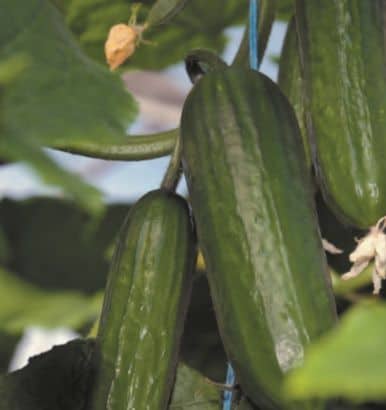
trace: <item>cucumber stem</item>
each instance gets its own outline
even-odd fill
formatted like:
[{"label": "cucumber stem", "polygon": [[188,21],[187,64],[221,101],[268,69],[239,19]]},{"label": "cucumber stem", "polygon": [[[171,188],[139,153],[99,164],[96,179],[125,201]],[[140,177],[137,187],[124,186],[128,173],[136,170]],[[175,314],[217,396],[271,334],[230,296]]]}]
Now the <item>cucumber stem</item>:
[{"label": "cucumber stem", "polygon": [[227,64],[217,55],[210,50],[200,49],[195,49],[190,52],[185,58],[185,65],[186,71],[192,83],[195,84],[202,76],[211,71],[215,71],[221,69],[226,68]]},{"label": "cucumber stem", "polygon": [[167,169],[161,184],[161,189],[171,192],[175,191],[182,175],[182,165],[181,167],[182,149],[181,138],[178,133],[176,140],[173,152]]},{"label": "cucumber stem", "polygon": [[108,144],[93,142],[83,142],[57,143],[47,147],[74,154],[90,157],[108,160],[131,161],[135,161],[155,158],[165,156],[172,152],[176,142],[177,137],[179,133],[179,128],[147,135],[136,135],[128,136],[127,140],[121,143],[108,145]]}]

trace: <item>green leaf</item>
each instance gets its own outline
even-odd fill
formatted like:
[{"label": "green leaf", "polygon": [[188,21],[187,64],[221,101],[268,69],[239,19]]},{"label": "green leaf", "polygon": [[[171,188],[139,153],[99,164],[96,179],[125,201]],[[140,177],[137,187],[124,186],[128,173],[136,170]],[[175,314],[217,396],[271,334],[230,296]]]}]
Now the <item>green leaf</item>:
[{"label": "green leaf", "polygon": [[0,59],[7,59],[19,52],[28,58],[28,65],[6,89],[2,96],[2,144],[7,145],[10,141],[28,138],[43,145],[50,145],[75,141],[88,141],[104,143],[125,141],[126,130],[136,113],[136,106],[131,96],[125,91],[122,80],[86,57],[67,28],[59,11],[47,0],[2,0],[3,11],[0,15]]},{"label": "green leaf", "polygon": [[95,344],[92,340],[75,340],[66,344],[57,346],[50,350],[29,360],[29,364],[22,369],[6,375],[0,376],[0,410],[61,410],[65,409],[78,410],[85,409],[88,393],[95,367],[93,356]]},{"label": "green leaf", "polygon": [[[84,54],[63,21],[62,16],[55,7],[46,0],[33,0],[29,2],[4,0],[9,5],[0,16],[0,58],[11,60],[16,53],[26,59],[29,64],[1,92],[0,158],[16,161],[25,161],[34,168],[47,183],[60,186],[88,210],[97,211],[102,207],[100,194],[94,189],[82,182],[78,177],[63,170],[38,148],[42,145],[65,148],[89,143],[98,151],[104,147],[121,147],[127,143],[126,131],[136,112],[136,107],[131,96],[125,90],[122,80],[88,58]],[[149,140],[138,142],[142,151]],[[135,141],[130,149],[134,150],[137,146]]]},{"label": "green leaf", "polygon": [[[182,61],[190,50],[198,48],[207,48],[221,53],[227,41],[223,31],[228,27],[243,23],[248,13],[248,0],[190,0],[182,10],[166,25],[157,26],[144,32],[145,39],[151,41],[152,45],[141,44],[136,51],[133,57],[128,60],[123,69],[130,69],[138,67],[142,69],[160,69]],[[130,3],[126,0],[69,0],[66,15],[66,20],[72,30],[79,39],[84,50],[93,58],[104,63],[105,59],[103,51],[109,28],[113,25],[119,23],[127,23],[130,17]],[[139,12],[138,23],[144,22],[149,9],[144,6]]]},{"label": "green leaf", "polygon": [[306,355],[304,366],[294,371],[286,381],[285,390],[292,399],[325,398],[340,397],[355,401],[376,400],[386,400],[386,352],[385,348],[386,330],[384,324],[386,320],[386,304],[373,302],[359,304],[346,313],[338,327],[311,346]]},{"label": "green leaf", "polygon": [[24,280],[39,287],[46,289],[77,290],[88,293],[96,292],[104,287],[109,264],[109,258],[106,251],[113,245],[117,233],[129,208],[129,205],[110,205],[102,218],[93,218],[71,202],[52,198],[32,198],[22,201],[17,201],[6,199],[0,202],[0,224],[9,247],[9,258],[6,267],[17,274]]},{"label": "green leaf", "polygon": [[3,265],[7,263],[10,259],[10,246],[7,238],[2,227],[0,225],[0,265]]},{"label": "green leaf", "polygon": [[65,326],[78,329],[96,318],[100,310],[102,299],[102,294],[97,294],[91,297],[87,297],[77,292],[46,292],[18,278],[14,275],[0,268],[0,331],[14,335],[20,335],[27,326],[35,325],[46,327],[56,327]]},{"label": "green leaf", "polygon": [[208,380],[205,376],[196,370],[182,363],[180,363],[178,367],[177,375],[171,402],[169,406],[169,410],[217,410],[220,408],[221,398],[221,392],[219,388]]},{"label": "green leaf", "polygon": [[166,23],[172,18],[179,12],[180,12],[185,5],[188,0],[158,0],[151,8],[147,17],[147,21],[146,22],[149,26],[153,26]]},{"label": "green leaf", "polygon": [[4,145],[0,145],[0,152],[8,158],[14,161],[23,161],[33,169],[42,179],[46,184],[60,187],[82,206],[86,210],[92,213],[98,213],[102,211],[103,206],[101,193],[95,188],[82,181],[78,176],[61,168],[48,156],[44,152],[39,146],[37,142],[19,135],[15,135],[11,139],[3,141]]},{"label": "green leaf", "polygon": [[83,205],[85,209],[96,212],[101,210],[102,205],[100,193],[95,189],[81,181],[78,177],[61,169],[41,150],[38,143],[25,135],[15,135],[11,138],[6,138],[4,127],[4,116],[2,111],[4,104],[4,96],[11,85],[16,82],[21,73],[27,70],[30,59],[24,54],[17,54],[1,62],[0,67],[0,152],[2,161],[6,158],[13,161],[24,160],[28,164],[43,177],[47,183],[59,186],[69,193]]},{"label": "green leaf", "polygon": [[[24,161],[38,173],[46,183],[60,187],[74,198],[88,211],[99,212],[102,208],[102,198],[98,191],[84,182],[77,176],[60,168],[40,147],[43,144],[53,143],[64,139],[74,141],[77,134],[82,140],[94,140],[100,136],[98,127],[106,123],[105,129],[112,128],[114,117],[120,116],[105,109],[106,114],[101,114],[100,102],[104,102],[108,83],[113,83],[112,94],[117,97],[117,102],[132,101],[122,88],[110,74],[99,75],[104,71],[82,55],[69,33],[65,28],[56,9],[45,1],[33,0],[18,8],[18,0],[9,4],[4,0],[7,4],[7,13],[0,14],[0,158],[15,161]],[[97,82],[89,81],[90,85],[82,86],[79,80],[87,84],[84,77],[92,72],[100,77]],[[93,96],[87,90],[94,86]],[[121,141],[124,135],[122,131]]]},{"label": "green leaf", "polygon": [[277,2],[277,19],[279,20],[286,21],[288,22],[294,14],[295,13],[294,6],[294,0],[276,0]]}]

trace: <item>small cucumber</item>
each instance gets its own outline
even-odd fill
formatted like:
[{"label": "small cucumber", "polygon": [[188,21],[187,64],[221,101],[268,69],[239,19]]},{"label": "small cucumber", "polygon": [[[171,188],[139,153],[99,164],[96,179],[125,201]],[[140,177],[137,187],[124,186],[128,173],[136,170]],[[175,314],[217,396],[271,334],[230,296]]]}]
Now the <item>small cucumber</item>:
[{"label": "small cucumber", "polygon": [[[315,213],[311,185],[295,115],[286,98],[275,84],[264,75],[251,70],[234,67],[207,74],[197,82],[184,104],[181,122],[181,135],[183,150],[183,162],[198,233],[199,244],[203,252],[215,311],[225,348],[243,390],[258,405],[265,409],[278,409],[285,403],[280,391],[283,374],[301,364],[306,346],[335,324],[336,316],[335,307]],[[320,409],[319,404],[299,403],[296,408]]]},{"label": "small cucumber", "polygon": [[137,410],[166,410],[173,384],[176,370],[178,349],[191,288],[192,275],[195,259],[195,242],[189,209],[185,200],[175,194],[157,190],[146,194],[132,207],[122,228],[108,278],[97,341],[99,356],[99,364],[93,396],[93,410],[120,410],[124,409]]},{"label": "small cucumber", "polygon": [[318,179],[327,203],[342,220],[359,228],[368,228],[373,225],[386,214],[386,163],[385,159],[386,145],[386,58],[385,16],[386,12],[386,0],[335,0],[324,2],[313,0],[296,0],[296,16],[299,39],[301,69],[303,73],[307,133],[312,143],[314,162]]}]

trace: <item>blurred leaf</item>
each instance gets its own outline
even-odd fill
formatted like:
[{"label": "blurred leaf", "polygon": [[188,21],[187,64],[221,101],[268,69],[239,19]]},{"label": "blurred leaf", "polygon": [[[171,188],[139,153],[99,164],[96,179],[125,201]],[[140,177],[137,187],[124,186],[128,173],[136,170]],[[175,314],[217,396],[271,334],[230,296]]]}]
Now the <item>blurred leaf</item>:
[{"label": "blurred leaf", "polygon": [[56,346],[49,351],[30,359],[28,366],[15,372],[0,377],[0,410],[62,410],[66,409],[77,410],[85,410],[89,390],[95,369],[93,360],[94,342],[89,340],[74,340],[64,345]]},{"label": "blurred leaf", "polygon": [[276,0],[277,2],[277,14],[276,16],[278,20],[286,21],[288,22],[294,14],[295,13],[294,6],[294,1],[296,0]]},{"label": "blurred leaf", "polygon": [[9,159],[15,161],[22,161],[29,165],[42,179],[45,183],[59,187],[69,194],[86,210],[92,213],[99,214],[103,208],[102,197],[100,192],[95,188],[85,183],[75,174],[61,168],[49,157],[48,157],[40,147],[37,141],[23,137],[13,136],[14,137],[4,142],[3,148],[0,147],[0,152]]},{"label": "blurred leaf", "polygon": [[[126,128],[136,112],[132,98],[124,89],[121,81],[85,57],[64,25],[59,12],[46,0],[32,0],[26,3],[21,0],[4,0],[3,8],[7,11],[0,14],[0,58],[8,62],[6,69],[0,69],[0,82],[3,86],[1,90],[0,133],[1,137],[0,157],[16,161],[26,161],[47,183],[62,187],[65,192],[70,194],[87,210],[95,212],[102,210],[101,196],[98,191],[81,181],[79,177],[63,170],[42,151],[40,145],[78,140],[107,142],[124,140]],[[24,63],[22,71],[15,60],[16,56],[22,56]],[[6,73],[12,73],[16,70],[18,74],[10,83]]]},{"label": "blurred leaf", "polygon": [[10,257],[10,249],[8,241],[3,230],[1,226],[0,227],[0,265],[4,265],[5,264],[9,261]]},{"label": "blurred leaf", "polygon": [[77,329],[94,319],[99,313],[101,307],[102,295],[98,294],[89,298],[77,292],[48,292],[38,288],[18,278],[14,275],[0,268],[0,331],[13,335],[20,335],[27,326],[34,325],[46,327],[56,327],[65,326]]},{"label": "blurred leaf", "polygon": [[179,12],[180,12],[185,5],[188,0],[157,0],[150,10],[147,17],[147,21],[146,21],[149,26],[152,26],[166,23]]},{"label": "blurred leaf", "polygon": [[125,141],[126,130],[136,113],[136,107],[132,98],[125,90],[122,80],[88,59],[82,52],[65,25],[60,13],[46,0],[2,0],[3,11],[0,15],[0,59],[9,58],[16,53],[21,53],[28,58],[28,69],[23,70],[17,78],[5,91],[2,102],[3,128],[2,132],[5,138],[12,139],[16,136],[27,136],[43,144],[63,143],[73,141],[86,141],[106,143]]},{"label": "blurred leaf", "polygon": [[[4,373],[8,370],[10,362],[15,350],[16,345],[19,340],[19,335],[11,334],[4,332],[0,330],[0,374]],[[1,395],[0,393],[0,397],[2,397]]]},{"label": "blurred leaf", "polygon": [[[248,0],[189,0],[183,10],[176,15],[169,24],[155,27],[144,32],[144,37],[154,45],[141,45],[130,60],[125,64],[124,68],[160,69],[181,61],[190,50],[198,48],[209,48],[221,53],[226,43],[224,30],[229,27],[243,22],[248,12]],[[79,39],[85,51],[96,60],[104,63],[105,59],[103,50],[109,29],[112,25],[119,23],[127,23],[130,16],[130,1],[124,0],[70,0],[66,9],[66,20],[69,26]],[[147,16],[148,8],[143,6],[138,17],[139,23],[144,22]]]},{"label": "blurred leaf", "polygon": [[63,170],[41,150],[40,145],[59,143],[78,140],[107,142],[124,141],[127,126],[135,115],[136,107],[130,95],[125,91],[121,80],[85,57],[65,26],[60,14],[47,0],[32,0],[28,2],[21,0],[4,0],[2,5],[4,10],[0,15],[0,58],[2,62],[0,68],[0,158],[15,161],[26,161],[47,182],[62,188],[76,199],[89,211],[99,211],[102,207],[101,197],[97,190],[82,182],[79,177]]},{"label": "blurred leaf", "polygon": [[221,392],[219,388],[212,383],[199,372],[182,363],[180,363],[178,367],[177,375],[171,403],[168,408],[171,410],[217,410],[220,408],[221,398]]},{"label": "blurred leaf", "polygon": [[17,54],[1,62],[0,67],[0,150],[0,156],[2,161],[6,158],[13,161],[23,160],[30,165],[45,179],[47,183],[59,186],[69,193],[83,205],[85,209],[96,212],[100,210],[102,206],[101,197],[97,190],[81,181],[76,175],[66,172],[54,163],[39,147],[39,143],[30,138],[25,135],[21,136],[15,134],[12,138],[5,138],[3,109],[4,97],[7,91],[17,79],[23,71],[27,70],[29,59],[23,54]]},{"label": "blurred leaf", "polygon": [[74,289],[86,292],[94,292],[103,288],[109,264],[108,248],[113,245],[115,237],[129,208],[128,204],[112,205],[107,208],[103,218],[99,219],[93,218],[70,202],[51,198],[33,198],[23,201],[17,201],[6,199],[0,202],[0,223],[9,246],[10,252],[9,262],[6,266],[12,271],[16,272],[24,280],[45,289]]},{"label": "blurred leaf", "polygon": [[384,347],[386,336],[386,329],[383,325],[386,321],[386,304],[374,303],[363,303],[358,305],[345,314],[339,326],[310,347],[305,359],[304,366],[290,374],[286,382],[286,390],[291,398],[297,399],[341,397],[356,401],[375,400],[386,400],[386,351]]}]

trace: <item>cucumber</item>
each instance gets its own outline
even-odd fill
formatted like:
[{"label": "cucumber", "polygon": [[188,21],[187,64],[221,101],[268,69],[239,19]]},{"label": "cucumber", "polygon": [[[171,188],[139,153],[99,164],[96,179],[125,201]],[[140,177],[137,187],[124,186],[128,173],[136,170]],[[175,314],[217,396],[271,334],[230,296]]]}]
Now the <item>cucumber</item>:
[{"label": "cucumber", "polygon": [[304,105],[302,89],[302,80],[300,68],[300,64],[298,46],[295,18],[292,18],[289,23],[284,41],[279,64],[278,84],[281,89],[288,99],[294,109],[298,122],[301,133],[304,148],[308,167],[311,167],[311,159],[310,148],[307,136],[304,117]]},{"label": "cucumber", "polygon": [[301,69],[303,73],[303,90],[305,101],[307,131],[314,150],[313,154],[317,177],[326,201],[340,219],[359,228],[368,228],[376,223],[386,212],[386,163],[385,159],[386,145],[386,117],[385,113],[386,101],[386,38],[384,34],[386,7],[386,2],[379,0],[336,0],[325,2],[313,0],[296,0],[296,16],[299,35]]},{"label": "cucumber", "polygon": [[152,409],[166,410],[174,381],[179,343],[182,333],[187,304],[189,300],[195,256],[195,239],[189,210],[186,201],[175,194],[157,190],[146,194],[131,209],[122,228],[109,274],[97,339],[98,355],[98,369],[93,397],[93,410]]},{"label": "cucumber", "polygon": [[[206,74],[193,88],[184,104],[181,121],[181,135],[183,150],[183,163],[198,233],[199,244],[203,252],[215,311],[225,348],[243,390],[258,405],[265,409],[276,409],[284,404],[280,391],[283,374],[302,363],[304,350],[308,344],[334,325],[336,318],[335,307],[316,218],[309,177],[295,115],[287,100],[276,85],[264,75],[250,70],[235,67]],[[315,410],[319,406],[307,407],[300,403],[296,408],[311,408]]]}]

